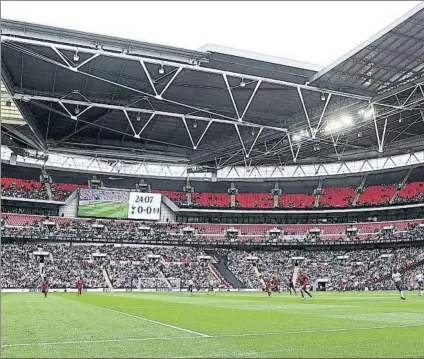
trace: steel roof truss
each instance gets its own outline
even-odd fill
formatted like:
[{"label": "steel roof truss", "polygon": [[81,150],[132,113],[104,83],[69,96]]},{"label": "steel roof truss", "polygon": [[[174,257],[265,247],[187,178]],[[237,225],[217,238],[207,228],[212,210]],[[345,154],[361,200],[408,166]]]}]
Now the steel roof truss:
[{"label": "steel roof truss", "polygon": [[304,111],[305,116],[307,120],[309,128],[311,135],[314,131],[312,129],[311,123],[309,117],[305,104],[302,93],[300,87],[297,87],[298,94]]},{"label": "steel roof truss", "polygon": [[184,124],[189,137],[192,144],[194,150],[198,149],[197,148],[194,142],[191,134],[187,124],[186,119],[183,115],[182,118],[182,120]]}]

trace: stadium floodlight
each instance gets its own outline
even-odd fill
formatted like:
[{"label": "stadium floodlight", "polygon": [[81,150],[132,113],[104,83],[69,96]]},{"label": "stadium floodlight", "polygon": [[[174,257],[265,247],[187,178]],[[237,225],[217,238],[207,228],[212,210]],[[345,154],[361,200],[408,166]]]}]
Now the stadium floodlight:
[{"label": "stadium floodlight", "polygon": [[136,121],[138,121],[138,123],[141,119],[140,113],[137,113]]},{"label": "stadium floodlight", "polygon": [[372,108],[367,108],[369,109],[364,110],[366,109],[362,109],[357,113],[362,116],[366,119],[371,119],[373,116],[374,112]]},{"label": "stadium floodlight", "polygon": [[332,132],[336,132],[343,128],[343,123],[340,121],[336,119],[333,120],[328,122],[326,128],[327,132],[334,133]]},{"label": "stadium floodlight", "polygon": [[77,50],[74,54],[73,58],[74,62],[78,62],[79,60],[79,56]]},{"label": "stadium floodlight", "polygon": [[197,128],[197,120],[195,120],[193,124],[193,128]]},{"label": "stadium floodlight", "polygon": [[362,137],[362,132],[358,132],[357,137],[360,138]]},{"label": "stadium floodlight", "polygon": [[77,105],[75,109],[75,113],[77,116],[80,112],[79,105]]},{"label": "stadium floodlight", "polygon": [[163,75],[165,72],[163,65],[162,64],[158,71],[160,75]]},{"label": "stadium floodlight", "polygon": [[246,83],[245,83],[243,78],[242,78],[240,83],[240,87],[243,87],[243,89],[246,85]]},{"label": "stadium floodlight", "polygon": [[401,123],[403,122],[403,119],[401,114],[400,114],[398,122]]},{"label": "stadium floodlight", "polygon": [[325,94],[323,93],[321,93],[321,98],[320,96],[321,101],[325,101],[326,99]]},{"label": "stadium floodlight", "polygon": [[341,117],[341,120],[343,124],[348,125],[352,124],[353,121],[351,116],[349,115],[345,115]]},{"label": "stadium floodlight", "polygon": [[251,131],[251,136],[253,137],[255,134],[255,130],[253,127]]},{"label": "stadium floodlight", "polygon": [[293,137],[293,141],[295,142],[299,142],[301,140],[302,136],[299,134],[294,134]]}]

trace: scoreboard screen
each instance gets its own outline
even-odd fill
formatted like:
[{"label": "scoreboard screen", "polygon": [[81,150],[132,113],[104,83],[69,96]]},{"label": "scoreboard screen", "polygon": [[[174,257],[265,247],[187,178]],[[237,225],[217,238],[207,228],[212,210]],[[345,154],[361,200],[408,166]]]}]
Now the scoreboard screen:
[{"label": "scoreboard screen", "polygon": [[131,192],[127,190],[88,189],[81,189],[79,195],[78,216],[85,217],[124,219],[147,220],[155,221],[160,220],[161,200],[161,194],[155,193],[151,193]]},{"label": "scoreboard screen", "polygon": [[146,193],[130,192],[129,199],[129,208],[128,217],[129,219],[150,220],[154,220],[156,221],[160,219],[161,201],[161,194],[155,193]]}]

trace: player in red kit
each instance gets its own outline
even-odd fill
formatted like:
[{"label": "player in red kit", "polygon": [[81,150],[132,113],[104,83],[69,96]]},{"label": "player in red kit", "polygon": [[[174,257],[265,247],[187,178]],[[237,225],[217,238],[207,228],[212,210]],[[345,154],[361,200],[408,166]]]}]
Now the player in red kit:
[{"label": "player in red kit", "polygon": [[304,276],[303,274],[298,276],[298,280],[300,281],[300,292],[303,300],[304,298],[304,293],[308,294],[309,297],[312,298],[312,295],[307,291],[306,287],[309,281],[309,279],[305,274]]},{"label": "player in red kit", "polygon": [[271,295],[271,286],[270,279],[268,278],[266,279],[265,280],[265,290],[270,298]]},{"label": "player in red kit", "polygon": [[79,279],[77,283],[77,285],[78,295],[82,295],[83,285],[83,280],[81,279]]},{"label": "player in red kit", "polygon": [[340,279],[339,282],[339,286],[338,290],[339,292],[343,291],[343,293],[345,289],[344,287],[344,283],[342,279]]},{"label": "player in red kit", "polygon": [[44,280],[42,284],[42,292],[44,295],[46,299],[47,297],[49,287],[48,282],[46,277],[44,277]]},{"label": "player in red kit", "polygon": [[273,291],[276,292],[281,293],[279,281],[275,276],[273,279]]}]

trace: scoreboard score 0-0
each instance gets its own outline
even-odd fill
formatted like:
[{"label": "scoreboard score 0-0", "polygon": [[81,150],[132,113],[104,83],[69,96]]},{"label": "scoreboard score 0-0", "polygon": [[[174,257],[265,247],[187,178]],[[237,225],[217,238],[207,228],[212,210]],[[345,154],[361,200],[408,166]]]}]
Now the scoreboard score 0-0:
[{"label": "scoreboard score 0-0", "polygon": [[160,220],[161,206],[161,194],[157,193],[150,193],[130,192],[129,199],[129,205],[128,218],[131,219],[145,220],[156,221]]}]

